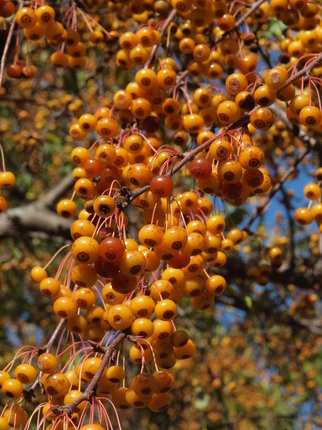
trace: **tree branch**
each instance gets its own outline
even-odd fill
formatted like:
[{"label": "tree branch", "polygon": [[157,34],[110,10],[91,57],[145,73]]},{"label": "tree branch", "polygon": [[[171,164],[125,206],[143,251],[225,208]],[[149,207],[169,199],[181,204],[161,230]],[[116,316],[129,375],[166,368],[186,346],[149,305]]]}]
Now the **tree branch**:
[{"label": "tree branch", "polygon": [[89,401],[93,396],[98,385],[99,380],[111,357],[113,352],[122,340],[128,336],[123,332],[119,332],[115,337],[111,344],[108,346],[106,351],[102,359],[102,361],[95,375],[89,384],[83,394],[71,403],[63,406],[60,406],[54,409],[53,412],[58,415],[65,412],[70,416],[71,416],[77,406],[83,401]]},{"label": "tree branch", "polygon": [[61,198],[63,196],[71,189],[75,181],[72,173],[70,173],[61,180],[52,190],[47,193],[45,198],[41,201],[44,205],[48,206],[53,205],[58,202]]},{"label": "tree branch", "polygon": [[[271,283],[285,285],[292,284],[304,290],[308,290],[313,289],[315,284],[320,283],[321,277],[319,272],[315,273],[312,272],[303,274],[297,268],[301,266],[298,261],[295,260],[293,269],[282,266],[279,270],[274,270],[267,275]],[[238,256],[238,258],[228,256],[226,264],[223,268],[223,272],[226,279],[230,282],[234,281],[237,278],[247,279],[247,271],[250,266]],[[257,261],[251,260],[251,266],[257,265]],[[313,267],[315,265],[313,261],[312,263]]]},{"label": "tree branch", "polygon": [[45,206],[38,203],[35,203],[8,210],[8,211],[0,216],[0,238],[8,237],[10,236],[17,237],[21,236],[22,237],[30,235],[33,236],[38,232],[51,237],[54,236],[63,237],[70,240],[70,232],[71,221],[62,218],[53,212],[45,208]]},{"label": "tree branch", "polygon": [[69,174],[50,191],[43,200],[31,203],[15,208],[10,209],[0,216],[0,237],[33,235],[36,233],[41,233],[51,237],[56,236],[70,239],[70,232],[71,220],[63,219],[50,209],[72,186],[74,181],[72,174]]}]

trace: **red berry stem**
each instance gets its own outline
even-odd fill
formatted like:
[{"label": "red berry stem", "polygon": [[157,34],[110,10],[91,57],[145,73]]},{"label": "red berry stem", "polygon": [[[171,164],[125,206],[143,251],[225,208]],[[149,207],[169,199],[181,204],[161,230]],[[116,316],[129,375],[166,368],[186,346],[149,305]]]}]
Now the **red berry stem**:
[{"label": "red berry stem", "polygon": [[53,413],[59,415],[62,413],[66,413],[70,416],[81,402],[85,400],[89,401],[93,396],[97,387],[99,380],[109,361],[113,353],[116,348],[128,335],[123,332],[119,332],[116,336],[112,342],[107,348],[100,365],[95,375],[87,387],[83,394],[74,401],[72,403],[53,409]]},{"label": "red berry stem", "polygon": [[288,79],[285,84],[279,91],[281,91],[286,87],[294,82],[301,77],[305,75],[305,79],[308,79],[310,76],[309,72],[322,61],[322,52],[318,54],[317,54],[314,60],[310,62],[307,66],[300,70]]},{"label": "red berry stem", "polygon": [[[48,342],[42,347],[38,348],[38,355],[40,355],[45,352],[45,353],[49,353],[51,350],[57,338],[61,331],[62,327],[63,327],[66,320],[61,318],[50,338]],[[24,396],[27,401],[32,401],[32,399],[34,391],[40,383],[42,373],[41,371],[32,386],[26,391]]]}]

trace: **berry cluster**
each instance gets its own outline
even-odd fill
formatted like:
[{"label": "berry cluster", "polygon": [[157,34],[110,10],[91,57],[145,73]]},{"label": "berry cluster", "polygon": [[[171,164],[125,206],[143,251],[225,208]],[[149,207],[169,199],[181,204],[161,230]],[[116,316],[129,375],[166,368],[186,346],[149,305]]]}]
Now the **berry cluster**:
[{"label": "berry cluster", "polygon": [[[15,20],[10,30],[14,30],[14,25],[17,24],[18,30],[16,37],[17,46],[21,45],[20,37],[25,39],[27,43],[44,47],[44,43],[59,49],[50,56],[51,64],[55,67],[69,67],[73,69],[85,68],[86,64],[86,44],[81,41],[81,34],[77,28],[82,26],[77,23],[79,17],[84,21],[89,32],[88,41],[88,47],[96,47],[105,42],[111,43],[117,39],[118,35],[116,31],[109,32],[93,18],[80,9],[74,4],[66,11],[62,21],[57,17],[54,7],[47,5],[42,1],[38,0],[31,2],[30,6],[21,7],[16,10],[14,3],[10,1],[4,1],[0,2],[0,18],[10,18],[15,12]],[[8,65],[6,69],[7,76],[11,78],[32,78],[35,74],[35,68],[26,64],[30,59],[19,60],[19,52],[17,50],[13,63]],[[22,34],[19,33],[21,28]]]},{"label": "berry cluster", "polygon": [[[155,413],[170,407],[174,378],[169,370],[180,360],[192,357],[196,347],[184,330],[178,329],[177,320],[181,305],[188,301],[198,311],[210,308],[226,288],[226,280],[220,269],[226,265],[228,252],[236,250],[248,233],[230,224],[226,205],[240,206],[253,197],[268,195],[272,190],[272,177],[264,165],[266,152],[260,145],[268,130],[280,131],[271,106],[287,102],[287,118],[291,124],[315,131],[321,130],[320,84],[321,30],[316,2],[272,0],[270,4],[263,2],[232,2],[203,0],[131,1],[126,5],[122,2],[109,2],[110,8],[130,19],[136,30],[122,32],[116,57],[116,66],[127,71],[134,71],[132,80],[114,94],[112,99],[92,112],[85,112],[70,125],[70,136],[75,144],[71,152],[75,182],[73,196],[58,202],[57,212],[62,218],[73,219],[70,230],[72,244],[64,246],[65,253],[57,273],[49,275],[45,267],[33,267],[30,277],[39,284],[40,292],[50,301],[54,314],[61,319],[57,330],[45,348],[20,352],[6,369],[0,372],[0,383],[3,393],[10,401],[0,420],[0,429],[10,426],[29,428],[31,422],[22,406],[24,401],[30,401],[39,383],[47,399],[34,410],[43,414],[38,420],[39,428],[52,421],[46,429],[77,428],[85,430],[100,430],[110,425],[105,406],[111,402],[118,409],[149,407]],[[74,1],[64,16],[65,26],[58,21],[53,7],[35,1],[17,10],[15,20],[27,40],[36,41],[44,37],[50,45],[62,48],[51,56],[51,63],[57,67],[84,68],[86,49],[78,30]],[[304,50],[294,49],[298,40],[285,42],[289,56],[263,74],[257,73],[259,42],[247,27],[268,21],[274,16],[297,32]],[[268,282],[268,274],[282,264],[283,252],[279,246],[272,246],[266,255],[271,263],[249,268],[247,275],[264,285]],[[315,219],[321,228],[321,202],[311,208],[296,210],[295,219],[303,225]],[[309,184],[304,191],[309,200],[321,200],[321,168],[315,173],[319,184]],[[9,77],[27,76],[26,66],[16,61],[6,69]],[[15,12],[12,3],[0,1],[0,15],[6,17]],[[0,176],[0,187],[14,185],[14,177],[4,171]],[[98,45],[103,39],[104,29],[91,31],[90,42]],[[134,213],[139,215],[136,236],[132,236],[130,219]],[[98,9],[104,2],[88,0],[88,7]],[[100,418],[100,424],[85,424],[87,419],[93,421],[94,411]],[[78,13],[87,21],[88,15],[79,9]],[[0,211],[4,211],[7,203],[0,201]],[[55,353],[51,348],[60,335]],[[237,31],[245,23],[246,32]],[[218,201],[226,214],[218,210]],[[74,106],[71,112],[80,110]]]},{"label": "berry cluster", "polygon": [[[7,189],[13,187],[16,179],[14,174],[10,171],[7,171],[5,167],[5,163],[3,151],[1,144],[0,146],[0,151],[2,158],[3,171],[0,171],[0,189]],[[0,214],[6,211],[7,207],[7,202],[5,197],[1,195],[0,196]]]},{"label": "berry cluster", "polygon": [[[318,183],[311,183],[307,184],[304,188],[304,194],[306,198],[310,201],[307,208],[303,207],[296,209],[294,216],[296,221],[303,226],[311,224],[315,220],[319,228],[320,232],[322,232],[322,213],[321,192],[322,168],[318,168],[315,173],[315,177]],[[313,201],[319,201],[319,202],[312,205]]]}]

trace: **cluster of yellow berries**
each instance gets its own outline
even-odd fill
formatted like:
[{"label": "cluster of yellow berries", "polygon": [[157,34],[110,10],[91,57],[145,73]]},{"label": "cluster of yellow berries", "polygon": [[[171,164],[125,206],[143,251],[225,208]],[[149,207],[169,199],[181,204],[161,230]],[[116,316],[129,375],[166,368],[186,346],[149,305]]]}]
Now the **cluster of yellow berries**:
[{"label": "cluster of yellow berries", "polygon": [[[309,204],[307,208],[303,207],[299,208],[295,211],[295,219],[299,224],[304,225],[309,225],[315,220],[317,224],[321,233],[322,233],[322,213],[321,192],[322,170],[321,168],[318,168],[315,173],[315,177],[319,183],[311,183],[307,184],[304,188],[304,193],[305,197],[309,199]],[[318,202],[312,205],[313,201],[318,201]]]},{"label": "cluster of yellow berries", "polygon": [[[13,187],[15,183],[15,176],[12,172],[8,171],[3,171],[1,172],[0,173],[0,189],[7,189]],[[1,195],[0,196],[0,214],[6,211],[7,207],[7,202],[5,197]]]}]

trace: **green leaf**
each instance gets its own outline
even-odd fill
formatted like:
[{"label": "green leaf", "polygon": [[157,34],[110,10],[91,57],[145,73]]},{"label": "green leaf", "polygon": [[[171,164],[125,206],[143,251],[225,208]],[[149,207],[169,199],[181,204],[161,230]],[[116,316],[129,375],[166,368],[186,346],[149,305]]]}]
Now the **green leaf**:
[{"label": "green leaf", "polygon": [[282,21],[272,18],[274,19],[271,19],[269,24],[267,30],[263,32],[264,37],[270,37],[274,35],[275,36],[281,37],[283,33],[283,32],[287,27]]},{"label": "green leaf", "polygon": [[201,398],[196,400],[195,403],[195,408],[198,410],[204,410],[206,409],[208,405],[210,400],[210,396],[207,394],[206,394]]},{"label": "green leaf", "polygon": [[63,74],[64,88],[67,92],[71,92],[75,94],[78,94],[79,90],[77,75],[74,70],[66,69],[65,69]]},{"label": "green leaf", "polygon": [[[62,140],[60,136],[59,136],[55,133],[51,131],[47,131],[46,136],[46,140],[48,144],[60,145],[62,144]],[[57,150],[59,148],[56,148],[56,152]],[[55,154],[54,150],[53,153]]]},{"label": "green leaf", "polygon": [[246,306],[250,309],[252,308],[252,300],[250,296],[246,296],[245,298],[245,302]]},{"label": "green leaf", "polygon": [[315,379],[316,382],[318,386],[322,386],[322,374],[317,374],[314,379]]},{"label": "green leaf", "polygon": [[245,217],[249,215],[248,211],[244,209],[240,208],[238,208],[231,213],[230,218],[232,220],[233,224],[237,226],[239,224],[245,219]]},{"label": "green leaf", "polygon": [[117,69],[117,81],[120,87],[121,88],[125,88],[129,82],[130,83],[132,80],[132,74],[128,71],[120,69]]}]

